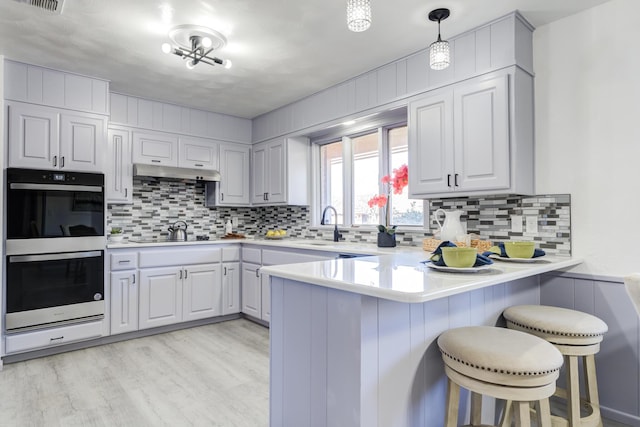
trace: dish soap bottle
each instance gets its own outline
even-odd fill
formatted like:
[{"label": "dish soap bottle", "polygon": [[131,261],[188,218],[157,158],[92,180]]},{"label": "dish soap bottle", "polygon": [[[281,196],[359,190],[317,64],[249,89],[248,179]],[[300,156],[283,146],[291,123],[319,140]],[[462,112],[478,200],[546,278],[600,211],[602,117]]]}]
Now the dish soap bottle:
[{"label": "dish soap bottle", "polygon": [[225,225],[225,234],[227,235],[232,234],[232,223],[230,219],[228,219]]}]

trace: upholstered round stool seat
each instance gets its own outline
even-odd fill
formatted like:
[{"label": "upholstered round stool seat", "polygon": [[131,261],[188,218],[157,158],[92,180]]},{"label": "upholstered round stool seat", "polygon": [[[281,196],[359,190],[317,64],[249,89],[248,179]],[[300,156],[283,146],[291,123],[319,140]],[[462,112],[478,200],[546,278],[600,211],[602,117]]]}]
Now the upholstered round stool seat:
[{"label": "upholstered round stool seat", "polygon": [[503,313],[509,328],[526,332],[535,335],[555,344],[580,345],[594,345],[600,343],[608,329],[607,324],[597,317],[578,311],[559,307],[530,305],[521,305],[507,308]]},{"label": "upholstered round stool seat", "polygon": [[[557,388],[555,395],[567,400],[567,416],[563,424],[573,427],[593,427],[602,426],[599,401],[595,363],[595,354],[599,352],[601,343],[604,335],[608,330],[607,324],[596,316],[574,310],[559,307],[528,305],[508,307],[503,313],[508,328],[519,331],[526,332],[546,340],[554,345],[563,355],[565,359],[567,389]],[[584,376],[584,392],[581,397],[578,363],[579,357],[583,358]],[[581,416],[581,408],[585,409],[589,415]]]},{"label": "upholstered round stool seat", "polygon": [[[548,399],[555,392],[555,383],[563,362],[561,353],[551,344],[532,335],[509,329],[479,326],[450,329],[439,336],[438,343],[445,366],[449,387],[447,405],[446,426],[456,426],[459,401],[459,388],[464,387],[472,392],[471,422],[473,426],[480,426],[481,396],[485,395],[500,399],[518,401],[520,412],[516,412],[518,425],[529,426],[529,402],[535,402],[542,406],[539,425],[550,426],[550,418]],[[547,420],[543,419],[546,412]]]}]

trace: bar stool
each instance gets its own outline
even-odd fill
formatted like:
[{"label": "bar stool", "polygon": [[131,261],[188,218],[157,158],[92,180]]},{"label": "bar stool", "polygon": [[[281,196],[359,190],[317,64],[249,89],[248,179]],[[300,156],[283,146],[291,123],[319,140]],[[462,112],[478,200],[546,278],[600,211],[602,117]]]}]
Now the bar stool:
[{"label": "bar stool", "polygon": [[[554,416],[554,424],[565,425],[572,427],[599,427],[603,426],[600,410],[595,363],[595,354],[599,352],[602,339],[608,328],[605,322],[598,318],[589,314],[574,310],[556,307],[533,305],[521,305],[507,308],[503,314],[507,322],[508,328],[529,333],[544,339],[553,344],[561,352],[565,359],[567,389],[557,388],[555,395],[567,401],[567,419]],[[581,399],[578,365],[579,358],[583,358],[583,370],[585,389],[585,395]],[[580,412],[581,404],[589,414],[582,418]]]},{"label": "bar stool", "polygon": [[[556,381],[563,360],[559,351],[547,342],[532,335],[508,329],[482,326],[474,326],[448,330],[439,336],[438,343],[445,366],[445,372],[448,378],[448,387],[445,420],[445,427],[457,427],[461,386],[471,391],[471,426],[481,426],[482,394],[504,400],[511,399],[515,408],[516,422],[517,427],[530,427],[530,403],[537,403],[538,427],[551,427],[551,417],[548,397],[554,394]],[[501,425],[511,420],[504,419],[504,413]]]}]

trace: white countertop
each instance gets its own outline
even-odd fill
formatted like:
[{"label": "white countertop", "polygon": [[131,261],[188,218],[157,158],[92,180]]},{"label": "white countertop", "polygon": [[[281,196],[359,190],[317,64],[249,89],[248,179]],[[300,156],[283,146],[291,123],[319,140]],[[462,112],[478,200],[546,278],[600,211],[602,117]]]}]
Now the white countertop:
[{"label": "white countertop", "polygon": [[583,260],[574,258],[547,256],[537,259],[535,263],[518,263],[496,260],[491,268],[474,273],[453,273],[436,271],[419,262],[428,259],[429,254],[421,250],[412,252],[406,251],[393,254],[360,258],[342,259],[295,264],[261,267],[261,272],[283,278],[390,300],[408,303],[420,303],[486,287],[551,271],[568,268],[580,264]]},{"label": "white countertop", "polygon": [[451,273],[432,270],[420,262],[428,259],[430,254],[415,246],[399,246],[395,248],[379,248],[374,244],[343,242],[334,242],[325,240],[297,239],[268,240],[263,238],[247,238],[243,239],[220,239],[204,241],[171,242],[163,241],[149,243],[127,242],[107,244],[107,248],[114,249],[157,247],[178,247],[183,246],[239,244],[278,248],[299,249],[338,253],[366,255],[364,257],[262,267],[260,271],[270,275],[336,289],[407,303],[419,303],[482,288],[551,271],[565,269],[580,264],[583,260],[574,258],[547,256],[538,259],[533,263],[518,263],[495,260],[491,268],[475,273]]}]

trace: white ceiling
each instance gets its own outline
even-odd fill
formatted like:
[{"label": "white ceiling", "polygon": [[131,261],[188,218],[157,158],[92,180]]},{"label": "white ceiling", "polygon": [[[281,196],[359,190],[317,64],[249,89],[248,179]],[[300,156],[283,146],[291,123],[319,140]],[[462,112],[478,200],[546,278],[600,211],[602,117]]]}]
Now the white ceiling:
[{"label": "white ceiling", "polygon": [[[440,7],[451,8],[451,17],[442,23],[442,37],[448,38],[518,9],[536,27],[608,1],[600,0],[372,0],[372,27],[363,33],[352,33],[346,27],[346,0],[66,0],[62,14],[58,15],[12,0],[1,0],[0,5],[0,51],[6,58],[111,80],[111,90],[237,116],[251,118],[424,48],[437,37],[437,24],[427,20],[428,11]],[[227,46],[216,52],[217,56],[233,61],[231,70],[202,64],[189,71],[178,56],[162,54],[160,47],[167,39],[168,28],[180,24],[193,24],[209,26],[225,34],[229,41]],[[175,10],[171,22],[163,22],[161,7],[167,3]]]}]

